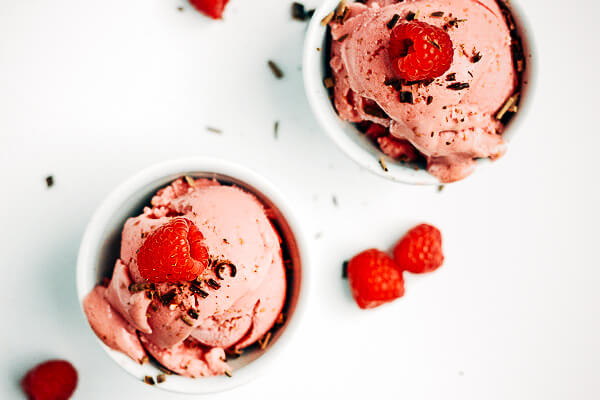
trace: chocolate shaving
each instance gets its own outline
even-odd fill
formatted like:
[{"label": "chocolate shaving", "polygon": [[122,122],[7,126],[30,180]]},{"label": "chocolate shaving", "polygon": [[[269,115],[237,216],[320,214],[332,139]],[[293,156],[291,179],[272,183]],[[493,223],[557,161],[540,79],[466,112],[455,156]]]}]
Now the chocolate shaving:
[{"label": "chocolate shaving", "polygon": [[214,271],[217,278],[221,280],[223,280],[224,279],[222,275],[222,274],[225,269],[225,267],[229,267],[230,271],[230,277],[235,277],[237,273],[237,269],[235,265],[232,263],[228,261],[221,261],[214,267]]},{"label": "chocolate shaving", "polygon": [[157,380],[156,378],[157,384],[158,384],[162,383],[166,381],[166,375],[164,374],[161,374],[157,375]]},{"label": "chocolate shaving", "polygon": [[154,283],[148,282],[143,282],[141,283],[133,283],[129,285],[128,289],[131,293],[135,293],[146,290],[156,290],[156,287]]},{"label": "chocolate shaving", "polygon": [[406,91],[401,91],[399,94],[399,99],[401,103],[404,103],[413,104],[413,97],[412,92]]},{"label": "chocolate shaving", "polygon": [[396,78],[389,78],[384,81],[384,85],[389,86],[390,86],[396,90],[397,91],[401,91],[402,89],[402,81]]},{"label": "chocolate shaving", "polygon": [[328,89],[334,87],[334,81],[332,77],[326,77],[323,82],[324,82],[324,86]]},{"label": "chocolate shaving", "polygon": [[291,6],[291,12],[292,18],[297,20],[304,21],[306,18],[305,6],[302,4],[297,2],[293,2]]},{"label": "chocolate shaving", "polygon": [[446,76],[446,81],[456,81],[456,73],[451,73]]},{"label": "chocolate shaving", "polygon": [[400,15],[396,14],[393,15],[393,16],[387,24],[388,25],[386,25],[388,29],[392,29],[396,24],[400,18]]},{"label": "chocolate shaving", "polygon": [[284,73],[283,72],[275,62],[271,60],[268,60],[267,64],[270,69],[275,77],[278,79],[282,79],[284,77]]},{"label": "chocolate shaving", "polygon": [[143,380],[144,382],[145,383],[149,385],[155,385],[155,382],[153,377],[149,376],[145,376]]},{"label": "chocolate shaving", "polygon": [[187,313],[188,313],[188,316],[193,319],[196,320],[198,319],[199,315],[196,311],[196,310],[190,308]]},{"label": "chocolate shaving", "polygon": [[429,15],[432,17],[438,17],[436,18],[442,17],[444,16],[444,12],[442,11],[436,11],[438,12],[434,12]]},{"label": "chocolate shaving", "polygon": [[209,293],[208,293],[201,288],[198,283],[194,282],[192,282],[190,286],[190,291],[201,296],[203,298],[207,298],[209,295]]},{"label": "chocolate shaving", "polygon": [[447,86],[448,89],[455,90],[462,90],[470,87],[469,83],[464,82],[458,82]]},{"label": "chocolate shaving", "polygon": [[175,290],[173,290],[169,292],[160,296],[159,297],[159,301],[165,306],[169,306],[172,302],[176,296],[176,294]]},{"label": "chocolate shaving", "polygon": [[45,179],[47,187],[48,188],[52,187],[54,184],[54,179],[52,175],[50,175],[45,178]]},{"label": "chocolate shaving", "polygon": [[211,278],[206,281],[206,282],[208,286],[216,290],[220,289],[221,285],[216,281],[213,279]]},{"label": "chocolate shaving", "polygon": [[189,326],[193,327],[194,326],[194,322],[191,318],[186,315],[182,315],[180,318],[183,322]]},{"label": "chocolate shaving", "polygon": [[476,63],[480,61],[482,58],[482,56],[480,52],[477,52],[472,56],[471,61],[472,63]]},{"label": "chocolate shaving", "polygon": [[344,261],[343,265],[342,266],[342,277],[343,279],[347,279],[348,275],[347,268],[348,270],[348,261]]},{"label": "chocolate shaving", "polygon": [[429,95],[431,96],[428,96],[426,100],[426,104],[429,105],[431,104],[433,100],[433,96]]},{"label": "chocolate shaving", "polygon": [[411,11],[406,15],[405,19],[408,21],[413,21],[415,19],[416,15],[414,12]]},{"label": "chocolate shaving", "polygon": [[439,185],[438,188],[438,192],[442,192],[444,190],[445,186],[443,185]]}]

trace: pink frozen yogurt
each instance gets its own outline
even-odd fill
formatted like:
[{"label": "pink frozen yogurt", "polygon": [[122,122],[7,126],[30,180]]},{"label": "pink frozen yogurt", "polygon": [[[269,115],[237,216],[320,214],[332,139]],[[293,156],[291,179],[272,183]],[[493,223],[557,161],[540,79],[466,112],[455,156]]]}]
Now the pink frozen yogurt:
[{"label": "pink frozen yogurt", "polygon": [[[94,331],[107,346],[124,353],[138,362],[147,361],[147,353],[169,370],[188,377],[212,376],[232,372],[226,361],[226,351],[239,351],[257,342],[273,327],[283,308],[286,296],[286,277],[279,237],[267,216],[268,212],[254,196],[236,187],[224,186],[215,181],[179,179],[161,190],[151,200],[152,207],[146,207],[141,215],[128,219],[123,227],[120,258],[116,262],[111,279],[107,286],[97,286],[84,300],[84,310]],[[203,235],[212,264],[192,282],[150,284],[141,277],[137,264],[137,252],[151,232],[176,216],[182,216],[194,222]]]},{"label": "pink frozen yogurt", "polygon": [[[353,3],[348,6],[348,14],[344,20],[335,19],[330,23],[332,36],[330,64],[334,80],[334,103],[339,116],[345,120],[357,123],[368,121],[384,126],[395,141],[377,139],[382,150],[391,157],[406,156],[405,146],[410,143],[426,158],[428,171],[443,182],[450,182],[462,179],[472,173],[477,158],[496,159],[505,153],[506,146],[502,138],[503,124],[496,117],[496,113],[514,93],[518,85],[518,78],[513,61],[511,33],[501,9],[495,0],[408,0],[401,2],[386,0],[369,0],[365,4]],[[445,29],[454,44],[454,58],[450,69],[442,76],[430,82],[398,82],[390,84],[396,77],[387,51],[391,30],[387,25],[397,13],[399,17],[397,24],[405,23],[409,14],[420,21]],[[398,90],[411,92],[412,102],[401,102]],[[447,87],[458,82],[465,88],[457,90]]]}]

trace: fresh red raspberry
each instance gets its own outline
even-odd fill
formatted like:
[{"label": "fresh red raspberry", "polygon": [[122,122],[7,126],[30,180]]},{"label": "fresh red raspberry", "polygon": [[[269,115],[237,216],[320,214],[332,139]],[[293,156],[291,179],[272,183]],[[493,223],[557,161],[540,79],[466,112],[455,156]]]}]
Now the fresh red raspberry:
[{"label": "fresh red raspberry", "polygon": [[396,299],[404,295],[404,281],[400,270],[393,260],[385,253],[376,249],[371,249],[362,252],[351,259],[348,264],[347,269],[347,273],[350,286],[353,297],[360,308],[365,309],[373,308]]},{"label": "fresh red raspberry", "polygon": [[453,59],[453,44],[448,34],[441,28],[419,21],[412,21],[396,25],[392,31],[390,39],[389,52],[393,67],[397,74],[402,78],[408,81],[416,81],[436,78],[444,74],[451,66]]},{"label": "fresh red raspberry", "polygon": [[183,217],[177,217],[153,231],[146,239],[139,250],[137,257],[138,268],[142,278],[155,283],[167,282],[190,281],[196,278],[208,265],[208,252],[203,243],[204,237],[193,222]]},{"label": "fresh red raspberry", "polygon": [[377,138],[377,143],[378,143],[382,152],[390,157],[395,159],[410,162],[417,160],[417,154],[415,149],[409,142],[405,140],[397,139],[390,135],[385,136]]},{"label": "fresh red raspberry", "polygon": [[193,5],[197,10],[214,19],[222,19],[222,17],[225,7],[229,0],[189,0],[191,5]]},{"label": "fresh red raspberry", "polygon": [[437,269],[443,264],[444,258],[442,247],[442,238],[441,233],[436,227],[426,224],[421,224],[411,229],[396,245],[393,252],[396,263],[401,269],[414,273],[422,273],[431,272]]},{"label": "fresh red raspberry", "polygon": [[21,382],[22,389],[30,400],[66,400],[70,398],[76,389],[78,378],[77,372],[73,366],[67,361],[61,360],[49,360],[38,365],[29,371],[24,377]]}]

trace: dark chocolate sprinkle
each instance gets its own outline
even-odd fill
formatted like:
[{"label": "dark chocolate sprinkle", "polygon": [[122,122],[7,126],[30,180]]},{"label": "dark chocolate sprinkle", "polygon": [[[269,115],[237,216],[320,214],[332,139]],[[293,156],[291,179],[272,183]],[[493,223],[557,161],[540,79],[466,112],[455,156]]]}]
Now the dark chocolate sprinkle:
[{"label": "dark chocolate sprinkle", "polygon": [[48,188],[52,187],[54,184],[54,179],[52,175],[50,175],[46,177],[45,181]]},{"label": "dark chocolate sprinkle", "polygon": [[231,277],[235,277],[237,272],[237,270],[236,266],[232,263],[228,261],[223,261],[218,263],[215,267],[214,272],[215,270],[215,274],[219,279],[223,280],[223,278],[222,273],[227,265],[230,269],[230,275]]},{"label": "dark chocolate sprinkle", "polygon": [[469,83],[466,83],[458,82],[447,86],[448,89],[455,90],[462,90],[470,87]]},{"label": "dark chocolate sprinkle", "polygon": [[406,16],[406,20],[409,21],[413,21],[415,19],[416,15],[414,12],[410,11]]},{"label": "dark chocolate sprinkle", "polygon": [[396,78],[389,78],[384,81],[384,85],[389,86],[390,86],[396,90],[397,91],[401,91],[402,89],[402,81]]},{"label": "dark chocolate sprinkle", "polygon": [[472,60],[471,58],[472,63],[476,63],[480,61],[482,57],[481,53],[479,52],[477,52],[477,53],[473,55]]},{"label": "dark chocolate sprinkle", "polygon": [[406,91],[401,91],[399,94],[399,98],[401,103],[406,103],[413,104],[413,97],[412,92]]},{"label": "dark chocolate sprinkle", "polygon": [[190,291],[201,296],[203,298],[205,298],[209,296],[209,294],[205,291],[200,288],[197,283],[193,282],[190,286]]},{"label": "dark chocolate sprinkle", "polygon": [[197,312],[193,309],[189,309],[187,314],[188,314],[189,317],[195,320],[197,320],[199,316]]},{"label": "dark chocolate sprinkle", "polygon": [[387,28],[390,29],[392,29],[396,24],[400,18],[401,17],[397,14],[394,14],[394,15],[387,24]]},{"label": "dark chocolate sprinkle", "polygon": [[344,261],[342,268],[342,277],[343,279],[347,279],[348,276],[347,271],[348,265],[348,261]]},{"label": "dark chocolate sprinkle", "polygon": [[284,78],[282,77],[284,76],[283,72],[275,62],[271,60],[268,60],[268,63],[267,63],[274,76],[278,79]]},{"label": "dark chocolate sprinkle", "polygon": [[438,12],[434,12],[430,14],[432,18],[433,17],[442,17],[444,16],[444,12],[440,11],[436,11]]},{"label": "dark chocolate sprinkle", "polygon": [[427,105],[430,105],[431,104],[433,100],[433,96],[428,96],[426,102]]},{"label": "dark chocolate sprinkle", "polygon": [[213,279],[211,278],[207,280],[207,285],[212,288],[216,290],[220,289],[221,285],[216,281]]},{"label": "dark chocolate sprinkle", "polygon": [[175,298],[176,294],[175,290],[173,290],[161,296],[160,297],[159,299],[161,303],[165,306],[166,306],[170,305],[174,298]]},{"label": "dark chocolate sprinkle", "polygon": [[446,76],[446,81],[456,81],[456,73],[451,73]]},{"label": "dark chocolate sprinkle", "polygon": [[297,2],[293,2],[291,8],[291,10],[292,18],[298,20],[303,21],[306,19],[306,15],[305,8],[303,4]]}]

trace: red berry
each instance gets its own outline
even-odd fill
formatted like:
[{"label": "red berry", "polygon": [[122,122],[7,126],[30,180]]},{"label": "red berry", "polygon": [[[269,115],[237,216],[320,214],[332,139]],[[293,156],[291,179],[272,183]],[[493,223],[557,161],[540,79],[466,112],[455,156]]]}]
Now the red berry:
[{"label": "red berry", "polygon": [[351,259],[348,264],[347,269],[348,278],[352,294],[359,307],[363,309],[373,308],[396,299],[404,295],[404,284],[402,273],[392,259],[385,253],[376,249],[371,249],[362,252]]},{"label": "red berry", "polygon": [[30,400],[66,400],[70,398],[74,392],[77,385],[78,377],[77,372],[73,366],[67,361],[61,360],[51,360],[40,364],[29,371],[24,377],[21,382],[22,388]]},{"label": "red berry", "polygon": [[222,19],[222,17],[225,7],[229,0],[190,0],[190,2],[197,10],[214,19]]},{"label": "red berry", "polygon": [[449,35],[441,28],[419,21],[412,21],[397,25],[391,33],[389,52],[393,68],[400,77],[409,81],[415,81],[435,78],[444,74],[451,66],[453,59],[453,45]]},{"label": "red berry", "polygon": [[421,224],[411,229],[396,245],[394,249],[394,258],[397,264],[402,269],[414,273],[422,273],[431,272],[437,269],[443,264],[444,258],[442,247],[442,238],[441,233],[436,227],[426,224]]},{"label": "red berry", "polygon": [[208,253],[206,247],[202,244],[204,237],[193,222],[183,217],[177,217],[153,231],[146,239],[139,250],[137,257],[137,261],[140,274],[144,279],[154,283],[188,281],[195,279],[208,265]]}]

